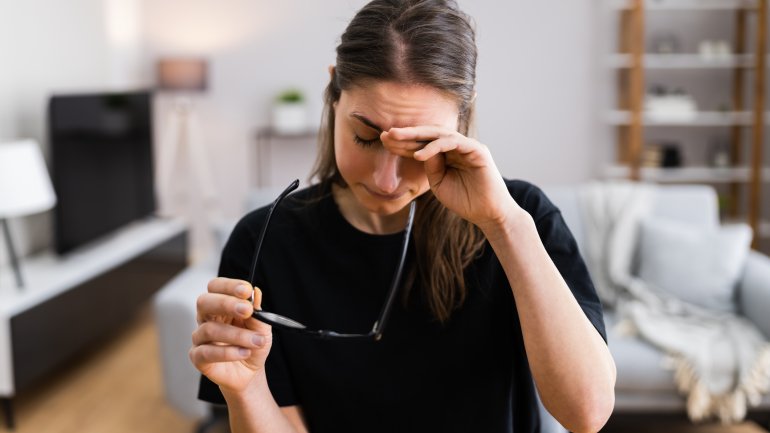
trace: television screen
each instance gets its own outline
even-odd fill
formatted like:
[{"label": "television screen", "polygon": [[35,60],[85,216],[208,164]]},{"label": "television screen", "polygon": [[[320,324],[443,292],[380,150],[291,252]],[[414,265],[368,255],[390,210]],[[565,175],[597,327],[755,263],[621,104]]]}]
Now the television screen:
[{"label": "television screen", "polygon": [[62,254],[136,220],[153,214],[155,210],[151,108],[151,93],[147,91],[134,92],[52,96],[49,102],[49,131],[52,179],[57,198],[54,221],[55,251]]}]

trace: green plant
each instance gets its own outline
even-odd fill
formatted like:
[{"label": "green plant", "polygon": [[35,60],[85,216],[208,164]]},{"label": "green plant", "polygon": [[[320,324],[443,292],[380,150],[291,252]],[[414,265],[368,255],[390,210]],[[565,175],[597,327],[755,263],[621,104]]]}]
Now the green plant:
[{"label": "green plant", "polygon": [[302,92],[298,89],[287,89],[279,94],[276,99],[277,103],[285,103],[289,104],[302,103],[304,100],[304,96]]}]

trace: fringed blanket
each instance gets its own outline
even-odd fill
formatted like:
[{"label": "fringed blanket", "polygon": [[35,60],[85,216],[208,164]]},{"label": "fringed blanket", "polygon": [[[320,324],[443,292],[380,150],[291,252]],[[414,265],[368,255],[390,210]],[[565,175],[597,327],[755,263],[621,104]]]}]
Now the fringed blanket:
[{"label": "fringed blanket", "polygon": [[758,404],[770,387],[770,345],[752,323],[735,314],[710,311],[650,289],[645,282],[632,275],[632,264],[640,221],[650,213],[655,186],[628,182],[586,184],[580,191],[580,201],[586,229],[585,257],[593,278],[597,291],[605,306],[616,309],[625,332],[631,332],[659,348],[668,355],[665,367],[673,370],[677,388],[687,397],[687,411],[691,420],[697,421],[715,417],[725,423],[737,422],[743,419],[749,406]]}]

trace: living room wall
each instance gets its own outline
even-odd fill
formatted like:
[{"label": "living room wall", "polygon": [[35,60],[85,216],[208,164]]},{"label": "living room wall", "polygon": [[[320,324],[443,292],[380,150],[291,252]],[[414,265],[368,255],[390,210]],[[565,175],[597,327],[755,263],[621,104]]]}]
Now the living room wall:
[{"label": "living room wall", "polygon": [[[154,63],[161,56],[192,55],[207,57],[210,68],[210,87],[197,103],[223,216],[234,217],[240,213],[255,165],[251,158],[256,129],[267,124],[270,104],[276,93],[287,87],[300,87],[309,99],[313,119],[321,116],[321,94],[328,78],[326,67],[334,61],[334,47],[347,22],[366,0],[303,1],[231,0],[224,2],[212,0],[75,0],[64,2],[48,0],[3,3],[7,25],[0,27],[0,54],[4,59],[0,82],[0,140],[33,137],[45,145],[45,103],[52,92],[99,91],[154,85]],[[598,164],[594,144],[599,125],[596,109],[595,2],[590,0],[538,2],[498,2],[491,0],[460,0],[461,7],[475,18],[478,34],[478,137],[490,147],[503,174],[544,184],[581,181],[592,177]],[[44,215],[13,222],[24,253],[45,245],[50,237],[49,222]],[[304,163],[312,162],[314,148],[309,148]],[[164,127],[161,115],[155,128]]]},{"label": "living room wall", "polygon": [[[33,138],[42,144],[43,150],[47,154],[46,112],[48,97],[54,93],[102,91],[106,89],[123,89],[138,86],[138,56],[140,49],[138,3],[124,0],[70,0],[63,2],[53,0],[1,1],[2,21],[0,28],[0,127],[0,142],[24,138]],[[11,221],[13,235],[21,254],[48,246],[51,238],[50,212]],[[7,261],[4,240],[0,235],[0,264]]]}]

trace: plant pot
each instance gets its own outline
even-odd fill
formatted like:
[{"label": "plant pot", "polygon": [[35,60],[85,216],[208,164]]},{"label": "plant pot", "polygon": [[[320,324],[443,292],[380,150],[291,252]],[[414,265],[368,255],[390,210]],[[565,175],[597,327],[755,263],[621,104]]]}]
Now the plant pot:
[{"label": "plant pot", "polygon": [[307,128],[307,109],[304,103],[293,103],[291,104],[285,103],[274,105],[272,111],[272,128],[276,133],[285,134],[294,134],[304,132]]}]

